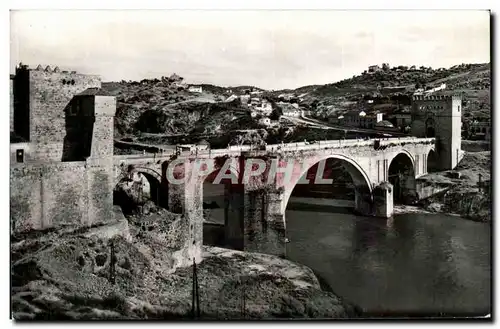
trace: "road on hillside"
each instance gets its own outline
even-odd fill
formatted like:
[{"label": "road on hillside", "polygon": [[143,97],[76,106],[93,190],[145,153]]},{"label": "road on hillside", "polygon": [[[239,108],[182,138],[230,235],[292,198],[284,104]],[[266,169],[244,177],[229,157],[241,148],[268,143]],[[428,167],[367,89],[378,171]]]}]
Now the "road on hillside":
[{"label": "road on hillside", "polygon": [[330,128],[330,129],[350,131],[356,132],[367,133],[381,133],[396,136],[407,136],[406,134],[398,132],[386,132],[374,129],[353,128],[351,127],[342,126],[330,124],[319,120],[308,117],[305,116],[303,112],[302,112],[299,120],[304,123],[312,124]]}]

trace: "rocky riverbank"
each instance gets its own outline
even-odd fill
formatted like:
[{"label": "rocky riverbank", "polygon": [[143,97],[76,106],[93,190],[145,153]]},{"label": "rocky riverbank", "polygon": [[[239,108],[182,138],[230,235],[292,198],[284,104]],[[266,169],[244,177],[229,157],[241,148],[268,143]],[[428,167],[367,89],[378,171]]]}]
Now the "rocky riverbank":
[{"label": "rocky riverbank", "polygon": [[419,178],[419,183],[423,183],[427,186],[435,186],[436,191],[443,190],[442,191],[420,201],[415,206],[395,206],[394,214],[409,213],[444,213],[458,216],[476,221],[485,222],[491,221],[491,155],[489,151],[480,151],[478,152],[465,152],[464,158],[454,170],[430,173],[424,176]]},{"label": "rocky riverbank", "polygon": [[[133,221],[125,222],[125,234],[113,236],[115,270],[111,271],[111,260],[110,241],[105,235],[91,234],[94,231],[52,232],[30,237],[12,237],[11,251],[12,297],[12,311],[15,320],[46,319],[75,319],[186,319],[191,318],[193,267],[174,267],[175,257],[168,256],[168,248],[162,244],[161,235],[156,233],[154,228],[146,228],[147,234]],[[274,256],[241,252],[213,247],[203,247],[204,260],[197,265],[201,319],[222,319],[331,318],[356,317],[359,313],[356,307],[344,301],[331,292],[323,291],[316,277],[309,268]]]},{"label": "rocky riverbank", "polygon": [[447,190],[419,202],[419,205],[426,211],[453,214],[476,221],[487,222],[491,221],[491,155],[489,151],[481,151],[479,152],[466,152],[464,157],[455,170],[451,171],[432,173],[421,178],[432,184],[438,184],[441,186],[448,186]]}]

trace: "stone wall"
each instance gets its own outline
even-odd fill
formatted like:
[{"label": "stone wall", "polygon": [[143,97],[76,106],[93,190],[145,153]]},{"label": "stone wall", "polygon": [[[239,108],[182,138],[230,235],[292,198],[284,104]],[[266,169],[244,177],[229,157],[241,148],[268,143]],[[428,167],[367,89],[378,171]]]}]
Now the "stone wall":
[{"label": "stone wall", "polygon": [[29,70],[29,74],[27,77],[29,80],[29,117],[30,121],[29,134],[30,141],[35,145],[37,159],[45,161],[61,161],[63,152],[63,145],[66,134],[65,119],[65,110],[74,96],[89,88],[101,88],[101,82],[99,76],[92,76],[74,73],[58,72],[49,72],[38,70]]},{"label": "stone wall", "polygon": [[447,170],[454,169],[460,160],[461,140],[462,97],[458,96],[431,95],[427,96],[414,96],[412,106],[412,135],[419,137],[424,137],[431,133],[427,127],[432,127],[436,139],[436,151],[439,156],[439,166],[441,170]]},{"label": "stone wall", "polygon": [[102,171],[89,169],[86,162],[68,162],[53,164],[49,166],[40,164],[27,164],[11,165],[10,172],[10,183],[11,187],[10,204],[11,232],[23,232],[33,230],[42,230],[50,228],[59,228],[68,226],[75,227],[88,226],[103,223],[115,222],[112,213],[112,196],[107,185],[107,174],[102,174]]}]

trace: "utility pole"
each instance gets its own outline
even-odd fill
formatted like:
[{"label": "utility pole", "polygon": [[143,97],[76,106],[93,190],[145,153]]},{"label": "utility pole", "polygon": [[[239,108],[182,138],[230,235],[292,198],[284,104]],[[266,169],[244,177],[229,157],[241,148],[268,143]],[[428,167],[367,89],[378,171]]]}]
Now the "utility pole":
[{"label": "utility pole", "polygon": [[112,240],[110,240],[110,270],[109,281],[113,284],[115,284],[115,278],[116,280],[115,273],[115,263],[116,259],[115,254],[115,250],[114,241]]},{"label": "utility pole", "polygon": [[246,284],[245,284],[246,279],[244,277],[241,282],[242,286],[242,306],[241,304],[242,309],[241,310],[243,319],[247,318],[246,317]]},{"label": "utility pole", "polygon": [[198,320],[200,317],[199,296],[198,285],[197,273],[197,269],[196,265],[195,258],[193,258],[193,276],[192,297],[192,311],[191,309],[192,317],[193,319],[197,318]]}]

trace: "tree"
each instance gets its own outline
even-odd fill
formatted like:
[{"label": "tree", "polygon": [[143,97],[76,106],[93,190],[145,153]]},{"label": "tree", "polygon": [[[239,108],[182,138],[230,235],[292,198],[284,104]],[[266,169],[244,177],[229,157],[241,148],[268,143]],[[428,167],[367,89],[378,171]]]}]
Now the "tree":
[{"label": "tree", "polygon": [[283,112],[281,108],[277,106],[275,106],[274,108],[273,106],[273,111],[271,113],[269,117],[272,120],[279,120],[279,119],[283,114]]}]

